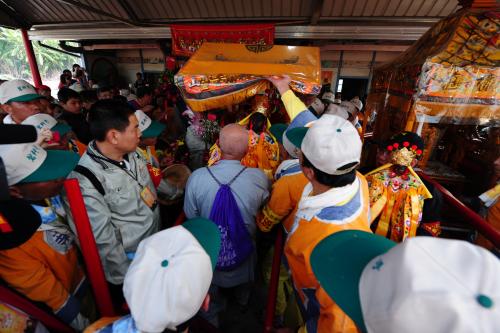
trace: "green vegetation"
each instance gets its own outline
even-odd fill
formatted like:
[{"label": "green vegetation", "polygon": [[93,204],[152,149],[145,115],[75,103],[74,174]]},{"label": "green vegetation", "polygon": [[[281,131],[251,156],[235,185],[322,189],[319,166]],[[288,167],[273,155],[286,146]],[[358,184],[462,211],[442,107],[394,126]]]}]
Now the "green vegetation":
[{"label": "green vegetation", "polygon": [[[20,78],[30,80],[31,74],[20,30],[13,30],[0,27],[0,79],[7,79]],[[34,50],[42,80],[58,79],[63,69],[71,69],[72,64],[79,63],[79,59],[72,56],[55,51],[42,47],[35,41],[32,41]],[[58,41],[52,40],[42,42],[50,46],[58,48]]]}]

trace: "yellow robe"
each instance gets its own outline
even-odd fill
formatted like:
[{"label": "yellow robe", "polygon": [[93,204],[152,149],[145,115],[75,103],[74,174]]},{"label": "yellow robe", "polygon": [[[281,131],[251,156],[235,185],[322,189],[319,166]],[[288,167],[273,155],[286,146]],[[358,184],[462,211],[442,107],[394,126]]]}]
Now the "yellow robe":
[{"label": "yellow robe", "polygon": [[365,175],[369,185],[371,221],[371,224],[379,216],[378,224],[375,232],[396,242],[403,242],[406,238],[416,236],[416,232],[421,220],[424,200],[432,197],[420,178],[415,174],[411,168],[407,180],[391,172],[390,165],[386,165]]}]

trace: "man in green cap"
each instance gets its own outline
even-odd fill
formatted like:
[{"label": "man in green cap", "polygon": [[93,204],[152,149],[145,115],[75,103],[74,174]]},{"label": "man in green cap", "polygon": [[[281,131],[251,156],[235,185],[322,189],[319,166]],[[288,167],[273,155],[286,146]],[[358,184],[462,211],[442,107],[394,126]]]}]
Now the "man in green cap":
[{"label": "man in green cap", "polygon": [[5,82],[0,85],[0,104],[2,109],[8,114],[3,121],[6,124],[20,124],[27,118],[41,112],[39,101],[42,96],[38,94],[33,86],[24,80],[11,80]]},{"label": "man in green cap", "polygon": [[[12,197],[30,204],[35,212],[26,218],[21,213],[6,217],[7,221],[1,221],[4,211],[0,215],[0,223],[5,222],[11,227],[2,229],[0,241],[0,277],[11,287],[31,300],[43,303],[49,307],[57,317],[78,330],[83,330],[88,324],[87,316],[82,311],[81,301],[88,286],[83,269],[78,262],[79,254],[74,242],[75,238],[65,223],[66,215],[59,196],[65,178],[76,165],[78,161],[78,155],[72,152],[57,150],[46,151],[38,145],[30,144],[14,144],[10,145],[0,145],[0,157],[5,165],[10,193]],[[34,218],[40,221],[35,225],[31,222]]]}]

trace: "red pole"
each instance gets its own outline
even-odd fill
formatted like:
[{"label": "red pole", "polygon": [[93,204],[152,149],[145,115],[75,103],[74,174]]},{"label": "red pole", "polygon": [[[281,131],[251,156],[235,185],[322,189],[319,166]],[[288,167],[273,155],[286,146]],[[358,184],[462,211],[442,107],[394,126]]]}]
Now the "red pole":
[{"label": "red pole", "polygon": [[24,312],[28,315],[40,321],[48,330],[52,332],[69,333],[73,333],[75,332],[71,327],[64,323],[58,318],[53,315],[46,312],[40,309],[27,299],[19,295],[8,288],[4,286],[0,285],[0,301],[12,306]]},{"label": "red pole", "polygon": [[71,211],[76,228],[82,254],[87,270],[87,274],[90,281],[97,306],[101,316],[106,317],[112,317],[117,315],[114,309],[106,279],[91,227],[88,215],[77,179],[67,179],[64,184]]},{"label": "red pole", "polygon": [[35,87],[38,87],[42,85],[42,82],[38,67],[35,56],[33,47],[31,42],[25,29],[22,29],[21,32],[27,56]]},{"label": "red pole", "polygon": [[466,206],[460,201],[451,193],[437,182],[424,173],[420,171],[418,175],[433,185],[438,191],[442,193],[444,199],[452,206],[456,209],[464,216],[466,221],[472,225],[475,228],[498,248],[500,248],[500,232],[495,229],[488,223],[479,215]]},{"label": "red pole", "polygon": [[281,258],[283,253],[283,229],[280,227],[277,234],[274,247],[274,254],[272,264],[272,268],[267,299],[266,308],[264,327],[264,332],[269,333],[274,330],[273,323],[274,316],[275,312],[280,269],[281,262]]}]

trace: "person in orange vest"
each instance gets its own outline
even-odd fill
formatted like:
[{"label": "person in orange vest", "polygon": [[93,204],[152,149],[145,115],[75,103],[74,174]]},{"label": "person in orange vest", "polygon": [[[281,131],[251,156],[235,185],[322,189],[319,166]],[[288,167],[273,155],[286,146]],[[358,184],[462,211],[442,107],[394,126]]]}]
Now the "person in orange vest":
[{"label": "person in orange vest", "polygon": [[[0,145],[0,156],[5,164],[10,193],[14,200],[11,206],[0,212],[0,277],[12,288],[33,301],[43,303],[49,307],[57,317],[77,330],[83,330],[89,322],[84,313],[82,303],[88,287],[83,268],[78,261],[79,256],[75,242],[75,238],[66,223],[66,214],[59,196],[65,178],[76,165],[79,157],[73,152],[53,150],[47,151],[35,144]],[[20,213],[9,214],[9,208],[21,207],[22,201],[32,206]],[[32,207],[32,213],[27,212]]]},{"label": "person in orange vest", "polygon": [[[301,197],[302,192],[308,181],[302,172],[299,161],[300,147],[296,147],[286,136],[287,131],[297,127],[302,127],[315,121],[324,111],[324,105],[318,98],[308,107],[291,92],[285,92],[284,102],[287,107],[287,112],[294,110],[300,111],[300,117],[294,117],[292,122],[288,127],[284,124],[276,124],[270,127],[270,131],[277,140],[279,145],[281,163],[276,170],[274,177],[275,181],[270,199],[258,215],[256,221],[257,225],[262,232],[269,232],[276,225],[281,222],[286,232],[290,230],[295,214],[295,209]],[[286,310],[290,299],[289,295],[293,294],[293,288],[287,267],[283,263],[280,268],[277,300],[276,304],[274,325],[279,326],[283,325]],[[262,272],[266,281],[270,279],[274,249],[267,253],[263,262]]]},{"label": "person in orange vest", "polygon": [[[277,225],[282,224],[286,232],[289,232],[295,217],[295,210],[300,199],[304,188],[308,182],[301,169],[299,159],[289,159],[295,152],[300,153],[300,147],[295,147],[294,151],[288,152],[283,145],[283,138],[288,127],[283,124],[276,124],[271,127],[270,131],[277,139],[283,152],[286,157],[277,169],[270,199],[256,218],[256,224],[262,232],[270,232]],[[281,263],[280,268],[274,323],[275,326],[282,326],[285,320],[285,312],[291,301],[289,295],[293,294],[293,289],[290,277],[286,266]],[[272,259],[274,255],[274,248],[267,253],[262,263],[262,273],[267,284],[271,278],[272,270]]]},{"label": "person in orange vest", "polygon": [[315,246],[324,238],[334,233],[344,230],[359,230],[369,232],[369,202],[367,181],[355,169],[359,165],[362,145],[360,138],[355,128],[349,121],[337,116],[325,114],[309,128],[296,128],[287,132],[287,136],[294,145],[301,148],[300,161],[302,171],[309,182],[303,190],[285,246],[284,251],[303,314],[305,324],[299,328],[298,332],[358,332],[354,322],[328,296],[312,273],[309,257]]},{"label": "person in orange vest", "polygon": [[[282,222],[286,232],[289,232],[293,222],[295,214],[293,214],[302,194],[304,188],[308,182],[300,167],[300,163],[298,159],[287,159],[281,163],[275,175],[275,181],[273,185],[270,199],[257,217],[257,225],[261,231],[268,232],[277,224]],[[282,143],[284,139],[278,138],[278,142]],[[300,150],[300,147],[296,147],[297,151]],[[287,134],[284,131],[282,137]]]}]

